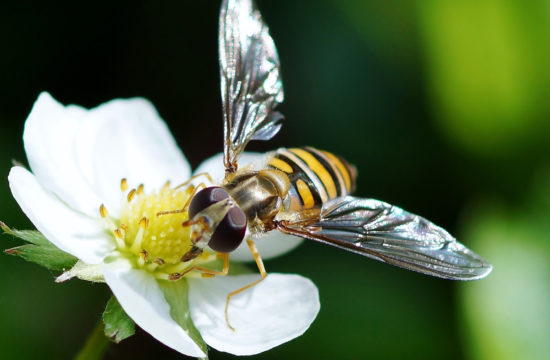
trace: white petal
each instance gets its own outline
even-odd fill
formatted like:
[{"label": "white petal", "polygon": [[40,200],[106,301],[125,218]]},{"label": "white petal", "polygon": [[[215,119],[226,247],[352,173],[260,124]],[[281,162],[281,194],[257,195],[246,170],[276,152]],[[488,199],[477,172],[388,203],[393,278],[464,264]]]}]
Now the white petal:
[{"label": "white petal", "polygon": [[[203,161],[195,171],[194,173],[196,174],[205,172],[210,174],[215,184],[221,183],[225,175],[225,169],[223,163],[223,153],[219,153]],[[239,169],[244,169],[246,166],[253,170],[257,170],[265,168],[267,158],[266,153],[243,152],[239,159]]]},{"label": "white petal", "polygon": [[314,320],[320,308],[317,288],[309,279],[296,275],[269,274],[267,278],[257,285],[233,297],[229,307],[229,321],[236,330],[232,331],[225,322],[224,308],[227,294],[248,284],[257,279],[258,275],[244,275],[233,277],[218,277],[207,279],[189,279],[190,289],[189,297],[192,319],[207,344],[218,350],[238,355],[252,355],[265,351],[303,334]]},{"label": "white petal", "polygon": [[[284,234],[278,231],[274,230],[254,238],[255,243],[261,257],[265,260],[282,255],[292,250],[302,243],[303,239],[295,236]],[[246,242],[244,240],[239,247],[230,254],[230,259],[234,261],[248,262],[255,261]]]},{"label": "white petal", "polygon": [[114,248],[113,244],[100,226],[99,219],[95,219],[79,213],[68,207],[56,197],[47,191],[38,183],[36,178],[27,170],[21,167],[12,168],[8,177],[10,188],[14,197],[23,211],[40,232],[51,242],[62,250],[75,256],[88,264],[98,264]]},{"label": "white petal", "polygon": [[119,205],[120,195],[119,183],[122,178],[127,178],[130,187],[135,187],[140,184],[144,184],[146,191],[153,190],[162,186],[169,180],[175,185],[183,182],[189,178],[191,173],[189,164],[180,150],[166,125],[150,102],[140,98],[122,100],[113,100],[89,111],[87,119],[79,130],[76,141],[78,152],[78,159],[81,164],[84,175],[94,190],[98,192],[103,199],[113,199]]},{"label": "white petal", "polygon": [[[255,239],[259,252],[263,259],[267,259],[282,255],[298,246],[303,240],[297,237],[280,233],[276,231],[272,231]],[[202,162],[196,170],[194,174],[205,172],[209,173],[216,184],[221,183],[225,174],[225,170],[223,164],[223,154],[220,153]],[[267,153],[254,153],[244,152],[239,159],[239,165],[241,169],[247,167],[254,170],[262,169],[266,167]],[[243,242],[235,251],[231,253],[231,259],[237,261],[254,261],[246,242]]]},{"label": "white petal", "polygon": [[91,215],[96,215],[98,207],[101,203],[106,203],[111,211],[116,210],[120,202],[119,182],[122,177],[127,177],[132,186],[142,183],[151,188],[161,185],[167,180],[184,181],[190,174],[189,166],[164,123],[150,103],[144,99],[114,100],[89,111],[76,105],[64,106],[56,101],[48,93],[42,93],[36,102],[26,122],[24,136],[25,149],[33,172],[43,186],[55,193],[74,208]]},{"label": "white petal", "polygon": [[75,106],[65,107],[56,101],[47,93],[42,93],[37,99],[25,124],[25,128],[23,137],[25,149],[30,166],[38,181],[42,186],[58,195],[61,199],[72,207],[91,215],[97,215],[98,206],[102,203],[98,196],[89,185],[80,170],[80,165],[77,160],[75,142],[79,127],[86,118],[86,109]]},{"label": "white petal", "polygon": [[205,357],[204,353],[176,322],[170,317],[170,308],[158,284],[152,275],[146,271],[133,269],[127,264],[121,265],[117,264],[103,265],[104,277],[106,282],[125,311],[142,329],[167,346],[176,350],[185,355],[196,357]]}]

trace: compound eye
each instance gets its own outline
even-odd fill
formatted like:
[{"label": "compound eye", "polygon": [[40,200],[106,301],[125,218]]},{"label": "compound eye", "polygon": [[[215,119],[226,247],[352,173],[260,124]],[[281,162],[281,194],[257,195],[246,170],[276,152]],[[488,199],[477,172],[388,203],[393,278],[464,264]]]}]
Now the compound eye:
[{"label": "compound eye", "polygon": [[232,206],[217,227],[212,236],[208,244],[215,252],[228,253],[236,249],[241,243],[245,236],[247,225],[247,220],[243,211],[238,206]]},{"label": "compound eye", "polygon": [[188,213],[190,219],[194,218],[196,214],[213,204],[229,197],[229,196],[226,190],[220,187],[208,187],[198,192],[193,198],[189,206]]}]

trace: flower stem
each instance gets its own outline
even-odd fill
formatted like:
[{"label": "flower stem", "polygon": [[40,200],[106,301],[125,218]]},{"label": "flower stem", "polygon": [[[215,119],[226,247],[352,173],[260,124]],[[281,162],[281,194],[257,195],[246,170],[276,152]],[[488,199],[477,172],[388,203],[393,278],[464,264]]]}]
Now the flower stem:
[{"label": "flower stem", "polygon": [[75,360],[94,360],[102,358],[110,343],[109,339],[104,335],[104,326],[103,321],[100,320],[91,333],[86,341],[86,342],[79,352],[75,357]]}]

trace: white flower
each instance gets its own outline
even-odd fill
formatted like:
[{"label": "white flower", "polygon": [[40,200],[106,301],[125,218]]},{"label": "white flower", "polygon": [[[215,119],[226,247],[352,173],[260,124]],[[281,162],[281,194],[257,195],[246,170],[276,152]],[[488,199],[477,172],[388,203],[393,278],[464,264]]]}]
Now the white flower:
[{"label": "white flower", "polygon": [[[24,145],[32,173],[22,167],[13,167],[9,175],[9,183],[14,197],[35,226],[56,246],[78,258],[83,263],[96,266],[127,314],[142,328],[164,344],[186,355],[201,357],[206,355],[181,326],[170,316],[170,306],[159,284],[175,272],[183,272],[189,265],[178,260],[190,244],[188,230],[180,225],[188,214],[156,216],[157,211],[179,209],[190,195],[186,188],[175,189],[173,185],[181,184],[191,176],[190,167],[167,128],[152,105],[144,99],[114,100],[90,110],[75,105],[63,106],[46,93],[41,93],[25,124]],[[232,332],[225,323],[224,308],[227,293],[253,281],[260,275],[250,275],[204,278],[191,271],[181,281],[188,281],[190,314],[194,324],[207,344],[218,350],[240,355],[257,354],[299,336],[308,328],[318,313],[319,305],[317,288],[310,280],[296,275],[269,274],[264,281],[232,299],[229,310],[231,323],[237,330]],[[299,240],[272,232],[259,241],[258,246],[263,259],[281,254],[296,246]],[[221,156],[206,161],[197,171],[209,171],[215,178],[223,172]],[[252,256],[238,249],[231,259],[250,260]],[[215,256],[208,253],[191,262],[195,264],[212,261]],[[257,160],[260,156],[245,154],[242,163]]]}]

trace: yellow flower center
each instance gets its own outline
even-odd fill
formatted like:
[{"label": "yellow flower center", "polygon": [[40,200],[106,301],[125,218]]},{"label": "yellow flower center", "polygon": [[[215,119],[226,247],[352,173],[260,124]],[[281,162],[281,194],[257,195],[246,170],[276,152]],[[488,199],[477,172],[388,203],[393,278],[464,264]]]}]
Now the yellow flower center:
[{"label": "yellow flower center", "polygon": [[[123,196],[120,215],[120,219],[112,219],[110,226],[116,242],[118,252],[133,262],[135,266],[154,272],[158,278],[177,280],[189,269],[198,262],[202,262],[215,260],[215,256],[207,251],[195,259],[185,262],[181,261],[182,257],[193,247],[190,236],[190,228],[182,225],[188,219],[187,206],[194,191],[194,186],[190,185],[183,189],[178,187],[172,188],[169,183],[154,192],[146,194],[142,184],[135,189],[128,190],[126,179],[121,179],[121,188]],[[99,210],[102,218],[109,219],[107,210],[103,204]]]},{"label": "yellow flower center", "polygon": [[[180,262],[181,257],[192,247],[189,232],[189,227],[183,227],[182,223],[188,219],[187,211],[176,212],[184,206],[190,197],[185,191],[176,190],[165,186],[156,192],[149,194],[137,191],[131,200],[123,203],[121,211],[120,223],[128,226],[124,239],[127,245],[134,251],[138,252],[145,251],[149,260],[174,264]],[[168,210],[176,210],[172,213],[162,214]]]}]

